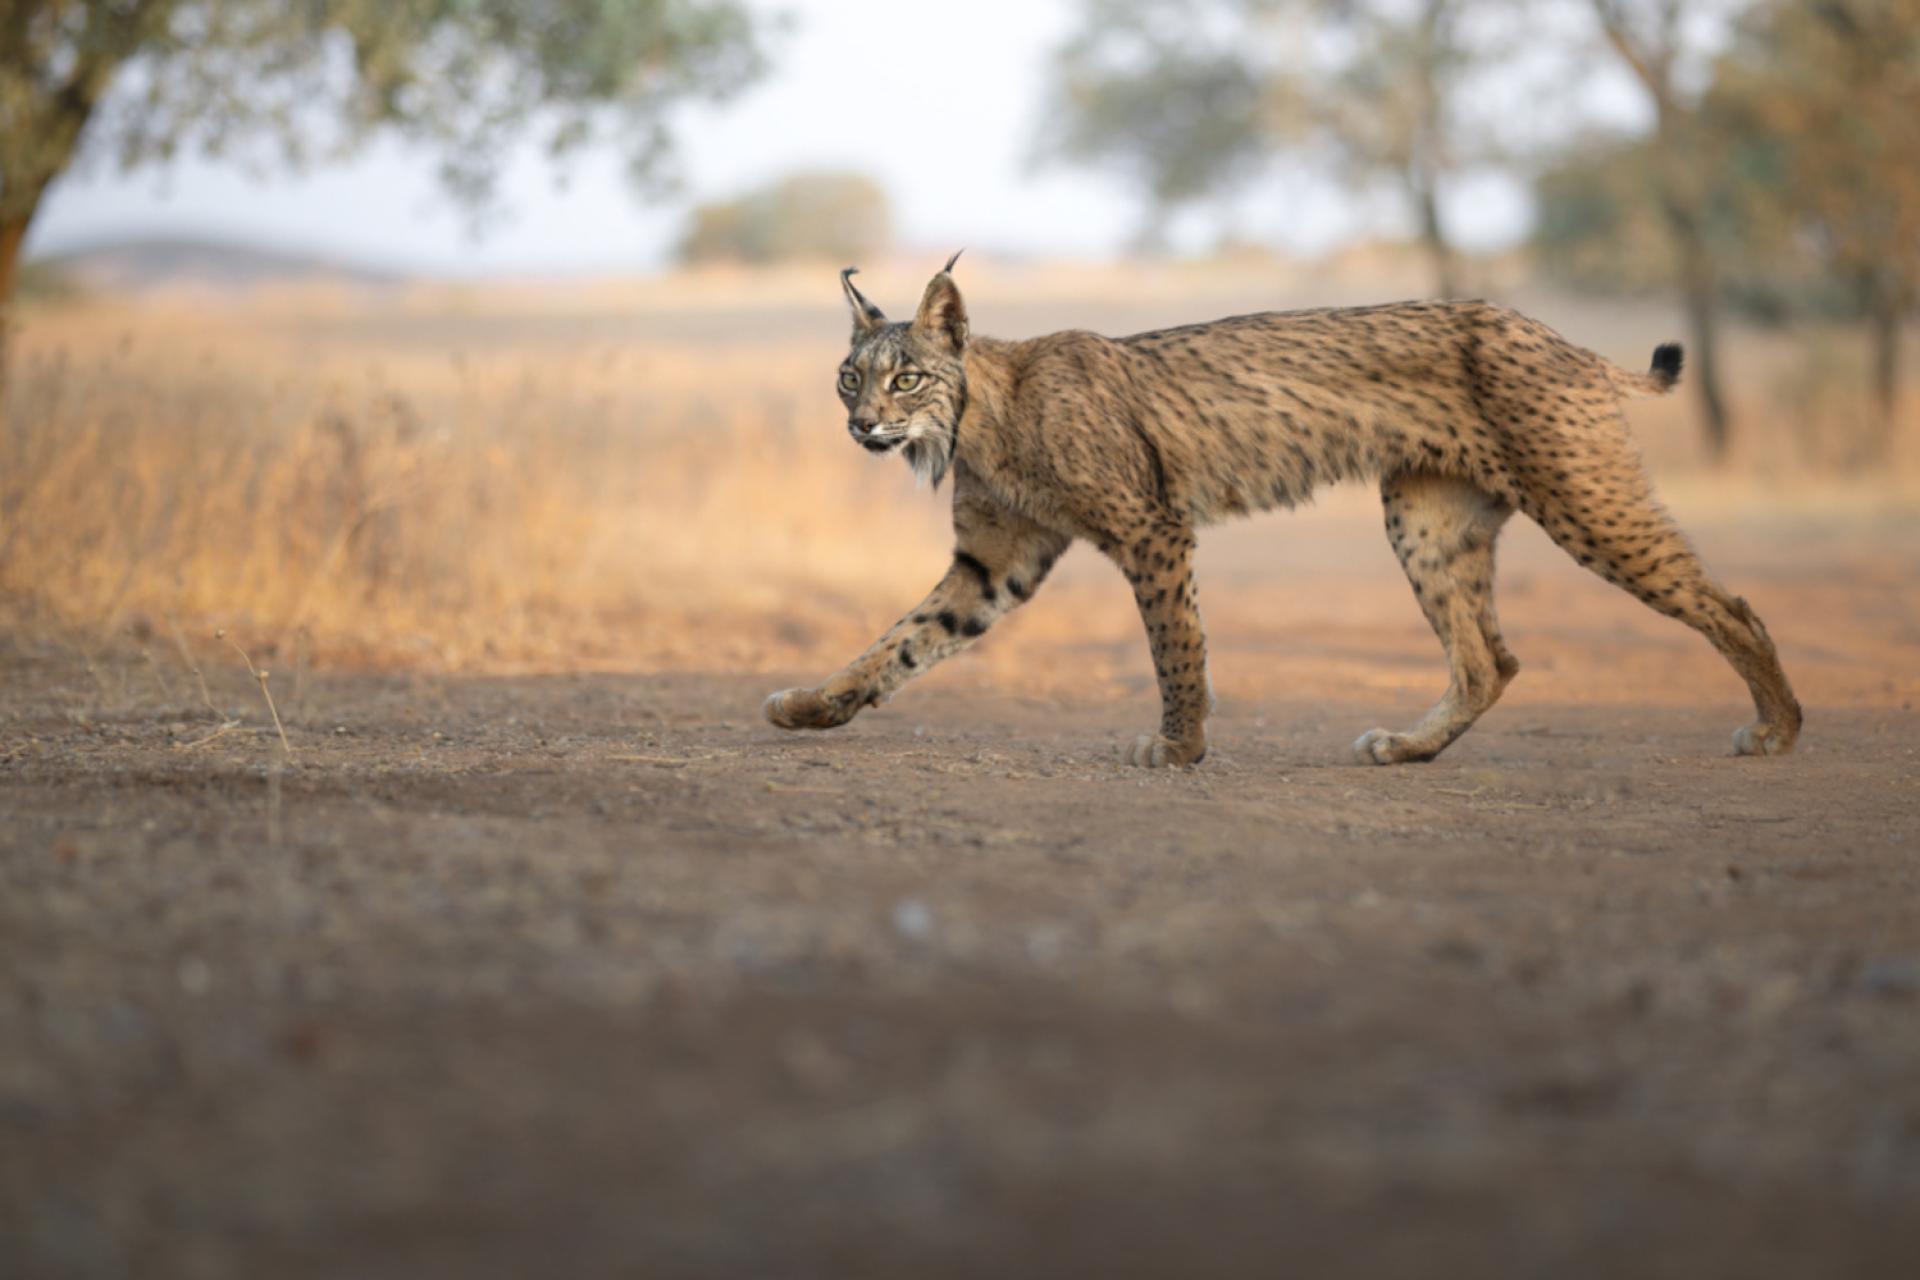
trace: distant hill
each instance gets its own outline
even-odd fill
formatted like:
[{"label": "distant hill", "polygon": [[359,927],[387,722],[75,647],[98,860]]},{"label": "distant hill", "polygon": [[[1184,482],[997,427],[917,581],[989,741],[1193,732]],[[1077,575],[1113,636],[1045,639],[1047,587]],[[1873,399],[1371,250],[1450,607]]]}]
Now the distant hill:
[{"label": "distant hill", "polygon": [[37,276],[88,292],[116,293],[149,291],[183,287],[238,291],[265,285],[326,281],[371,285],[398,284],[400,275],[295,251],[275,250],[224,241],[184,238],[146,238],[115,241],[38,257],[28,264]]}]

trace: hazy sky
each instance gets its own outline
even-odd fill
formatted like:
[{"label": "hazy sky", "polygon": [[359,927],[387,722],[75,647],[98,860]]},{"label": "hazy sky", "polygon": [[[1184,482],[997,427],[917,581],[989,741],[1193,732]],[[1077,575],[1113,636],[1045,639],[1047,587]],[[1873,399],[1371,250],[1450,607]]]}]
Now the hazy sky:
[{"label": "hazy sky", "polygon": [[[1031,170],[1028,159],[1044,99],[1046,60],[1074,19],[1073,0],[971,0],[962,7],[897,0],[786,0],[757,6],[791,15],[791,29],[773,45],[773,71],[757,86],[723,107],[692,107],[678,132],[682,194],[651,209],[638,203],[611,154],[576,156],[564,186],[537,156],[516,157],[504,175],[507,216],[477,241],[436,185],[431,156],[379,145],[352,163],[297,176],[250,177],[231,167],[194,160],[123,176],[98,163],[62,180],[37,222],[31,247],[45,252],[127,234],[215,234],[267,245],[315,249],[361,262],[445,274],[555,273],[652,267],[664,259],[691,201],[727,195],[794,168],[826,166],[858,168],[881,180],[894,202],[901,238],[911,245],[1095,255],[1117,250],[1137,221],[1137,206],[1125,188],[1078,170]],[[1316,250],[1365,223],[1367,213],[1321,185],[1281,182],[1240,205],[1239,229],[1258,238]],[[1523,231],[1527,208],[1516,186],[1496,179],[1455,193],[1462,240],[1485,245]]]}]

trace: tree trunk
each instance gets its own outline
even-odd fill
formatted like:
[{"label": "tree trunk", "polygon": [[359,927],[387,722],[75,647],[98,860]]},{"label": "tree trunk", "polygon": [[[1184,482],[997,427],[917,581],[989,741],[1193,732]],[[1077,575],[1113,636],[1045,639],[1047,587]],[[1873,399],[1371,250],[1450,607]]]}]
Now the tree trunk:
[{"label": "tree trunk", "polygon": [[14,292],[17,281],[23,245],[32,218],[30,214],[0,220],[0,420],[4,419],[6,412],[5,402],[11,353],[11,333],[14,305]]},{"label": "tree trunk", "polygon": [[1721,391],[1718,352],[1718,302],[1716,282],[1703,245],[1686,235],[1681,246],[1683,304],[1688,323],[1691,376],[1695,384],[1709,459],[1715,466],[1725,463],[1731,436],[1731,418]]},{"label": "tree trunk", "polygon": [[1591,0],[1605,37],[1650,95],[1655,109],[1654,171],[1665,220],[1678,259],[1681,298],[1689,326],[1691,376],[1698,393],[1702,427],[1711,461],[1717,465],[1725,461],[1732,432],[1731,416],[1720,388],[1717,333],[1718,307],[1716,272],[1699,217],[1705,197],[1697,184],[1711,178],[1692,144],[1696,111],[1680,104],[1673,71],[1680,52],[1677,36],[1682,0],[1667,0],[1654,11],[1657,29],[1647,41],[1637,38],[1625,8],[1616,0]]},{"label": "tree trunk", "polygon": [[1421,239],[1433,269],[1437,299],[1459,298],[1460,288],[1456,260],[1441,223],[1437,194],[1431,183],[1424,183],[1416,191]]},{"label": "tree trunk", "polygon": [[1874,418],[1865,461],[1876,462],[1884,459],[1890,449],[1895,430],[1899,397],[1899,376],[1901,313],[1898,294],[1885,279],[1877,279],[1871,292],[1869,320],[1872,347],[1871,388]]},{"label": "tree trunk", "polygon": [[1437,297],[1443,300],[1460,297],[1461,289],[1456,260],[1443,226],[1438,195],[1441,174],[1445,169],[1444,133],[1447,119],[1442,80],[1451,45],[1449,23],[1452,0],[1427,0],[1419,19],[1416,88],[1422,122],[1415,129],[1405,168],[1418,218],[1421,239],[1433,269]]},{"label": "tree trunk", "polygon": [[1681,299],[1688,324],[1689,358],[1709,461],[1717,467],[1726,461],[1732,433],[1731,415],[1721,390],[1718,336],[1719,303],[1717,277],[1713,258],[1691,204],[1684,199],[1684,181],[1674,176],[1680,158],[1669,133],[1656,134],[1663,148],[1658,172],[1664,216],[1676,252]]},{"label": "tree trunk", "polygon": [[[60,84],[40,87],[23,100],[10,100],[4,126],[5,146],[0,148],[0,327],[0,412],[4,412],[9,339],[21,253],[26,234],[49,187],[68,167],[97,108],[120,66],[166,26],[176,0],[134,0],[128,4],[86,4],[81,25],[49,44],[29,37],[25,18],[10,23],[0,54],[9,64],[65,62],[68,68]],[[68,28],[58,5],[39,5],[58,14],[49,27]]]}]

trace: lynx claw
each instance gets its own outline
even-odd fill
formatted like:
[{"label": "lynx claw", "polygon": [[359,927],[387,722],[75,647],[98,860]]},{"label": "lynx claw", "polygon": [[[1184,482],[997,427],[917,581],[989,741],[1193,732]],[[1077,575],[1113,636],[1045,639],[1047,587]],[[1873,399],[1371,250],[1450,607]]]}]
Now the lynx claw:
[{"label": "lynx claw", "polygon": [[1363,764],[1383,765],[1430,759],[1430,755],[1422,754],[1412,748],[1407,735],[1393,732],[1383,728],[1376,728],[1366,732],[1355,741],[1352,748],[1356,761]]},{"label": "lynx claw", "polygon": [[833,728],[845,723],[851,718],[852,708],[845,709],[816,690],[805,688],[793,688],[771,694],[763,704],[763,712],[770,723],[781,728],[791,730]]},{"label": "lynx claw", "polygon": [[1364,764],[1386,764],[1394,762],[1396,758],[1392,753],[1391,741],[1394,735],[1384,728],[1375,728],[1364,733],[1353,743],[1352,750],[1357,762]]},{"label": "lynx claw", "polygon": [[1139,767],[1156,768],[1182,766],[1198,764],[1207,755],[1204,743],[1197,749],[1158,735],[1142,734],[1121,751],[1122,758],[1125,763]]},{"label": "lynx claw", "polygon": [[1788,754],[1792,748],[1792,741],[1767,724],[1757,723],[1741,727],[1733,732],[1733,744],[1736,755],[1768,756]]}]

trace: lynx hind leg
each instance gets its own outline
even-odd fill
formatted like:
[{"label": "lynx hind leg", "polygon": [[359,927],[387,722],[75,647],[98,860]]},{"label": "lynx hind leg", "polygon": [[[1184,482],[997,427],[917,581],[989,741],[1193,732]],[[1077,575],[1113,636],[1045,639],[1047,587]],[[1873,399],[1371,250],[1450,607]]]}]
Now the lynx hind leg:
[{"label": "lynx hind leg", "polygon": [[1802,713],[1763,623],[1744,600],[1729,593],[1709,575],[1690,544],[1658,502],[1621,425],[1603,448],[1587,447],[1552,473],[1553,484],[1526,497],[1526,507],[1559,546],[1583,565],[1657,611],[1679,619],[1706,637],[1747,683],[1757,712],[1756,722],[1736,730],[1732,738],[1737,755],[1772,755],[1790,752],[1801,727]]},{"label": "lynx hind leg", "polygon": [[1126,763],[1153,768],[1199,764],[1207,754],[1208,742],[1205,725],[1213,703],[1207,671],[1204,629],[1199,612],[1192,560],[1196,540],[1189,526],[1166,524],[1148,529],[1133,546],[1115,548],[1114,557],[1131,583],[1148,636],[1162,702],[1162,719],[1158,734],[1140,735],[1121,754]]},{"label": "lynx hind leg", "polygon": [[1353,744],[1356,757],[1363,763],[1387,764],[1431,759],[1468,729],[1496,701],[1520,667],[1501,637],[1493,600],[1494,544],[1512,508],[1465,481],[1416,473],[1389,478],[1382,487],[1388,536],[1427,618],[1444,647],[1450,668],[1450,683],[1439,701],[1417,724],[1401,732],[1373,728]]}]

